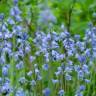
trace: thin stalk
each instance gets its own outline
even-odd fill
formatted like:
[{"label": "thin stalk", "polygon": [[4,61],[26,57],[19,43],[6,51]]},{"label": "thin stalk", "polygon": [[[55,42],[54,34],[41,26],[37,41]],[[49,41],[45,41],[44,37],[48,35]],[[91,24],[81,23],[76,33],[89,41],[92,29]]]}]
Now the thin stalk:
[{"label": "thin stalk", "polygon": [[72,14],[74,7],[74,6],[76,2],[76,0],[73,0],[73,2],[71,8],[69,10],[68,21],[67,28],[68,32],[72,31],[70,30],[71,24]]},{"label": "thin stalk", "polygon": [[[15,62],[13,57],[10,62],[10,67],[11,65],[10,70],[10,75],[11,83],[11,87],[12,85],[14,90],[15,88],[15,80],[16,78],[14,77],[17,77],[13,75],[17,75],[13,73],[15,73]],[[15,49],[15,36],[13,39],[13,53]],[[10,93],[10,96],[14,96],[15,94],[15,89],[11,95]]]}]

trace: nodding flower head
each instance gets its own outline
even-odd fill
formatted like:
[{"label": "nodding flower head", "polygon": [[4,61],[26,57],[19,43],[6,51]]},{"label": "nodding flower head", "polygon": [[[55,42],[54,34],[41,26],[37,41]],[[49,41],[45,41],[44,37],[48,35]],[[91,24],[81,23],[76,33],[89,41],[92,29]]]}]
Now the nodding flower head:
[{"label": "nodding flower head", "polygon": [[10,15],[15,17],[16,16],[20,15],[21,13],[21,12],[18,7],[19,6],[17,6],[13,7],[10,11]]},{"label": "nodding flower head", "polygon": [[1,22],[4,18],[4,14],[2,12],[0,15],[0,20]]},{"label": "nodding flower head", "polygon": [[16,93],[16,96],[25,96],[25,91],[24,93],[23,89],[18,89]]},{"label": "nodding flower head", "polygon": [[6,96],[11,92],[11,88],[9,84],[10,83],[6,83],[2,86],[1,91],[2,95]]},{"label": "nodding flower head", "polygon": [[64,94],[64,90],[62,88],[61,90],[59,90],[58,94],[60,95],[58,96],[63,96]]},{"label": "nodding flower head", "polygon": [[2,74],[5,76],[9,75],[8,74],[8,69],[5,65],[2,69]]},{"label": "nodding flower head", "polygon": [[24,64],[21,60],[16,66],[17,69],[19,70],[23,68],[24,68]]},{"label": "nodding flower head", "polygon": [[49,88],[45,88],[43,91],[44,96],[50,96],[50,92],[51,93]]},{"label": "nodding flower head", "polygon": [[16,5],[18,4],[18,0],[13,0],[15,6]]},{"label": "nodding flower head", "polygon": [[85,90],[85,86],[84,85],[80,85],[79,89],[80,91],[84,91]]},{"label": "nodding flower head", "polygon": [[45,65],[42,65],[43,70],[46,70],[47,71],[49,67],[49,65],[47,64],[43,64]]}]

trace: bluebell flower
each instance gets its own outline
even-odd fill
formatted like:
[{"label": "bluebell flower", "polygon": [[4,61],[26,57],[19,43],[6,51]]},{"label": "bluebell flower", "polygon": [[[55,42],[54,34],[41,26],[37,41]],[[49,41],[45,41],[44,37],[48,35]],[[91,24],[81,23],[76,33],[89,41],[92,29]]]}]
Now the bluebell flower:
[{"label": "bluebell flower", "polygon": [[52,42],[51,46],[52,45],[51,47],[54,48],[59,48],[59,46],[57,42],[53,41]]},{"label": "bluebell flower", "polygon": [[55,72],[55,75],[58,76],[62,73],[62,67],[58,67],[57,70],[57,72]]},{"label": "bluebell flower", "polygon": [[3,52],[10,54],[11,54],[12,50],[10,48],[6,47],[4,49],[3,47]]},{"label": "bluebell flower", "polygon": [[1,31],[0,33],[0,39],[4,38],[3,37],[3,35]]},{"label": "bluebell flower", "polygon": [[26,46],[25,49],[25,53],[29,53],[31,50],[30,46]]},{"label": "bluebell flower", "polygon": [[10,78],[6,77],[5,78],[5,84],[10,84]]},{"label": "bluebell flower", "polygon": [[31,76],[33,72],[31,71],[30,71],[26,74],[29,76]]},{"label": "bluebell flower", "polygon": [[40,72],[38,68],[35,68],[35,73],[38,74],[40,73],[38,72]]},{"label": "bluebell flower", "polygon": [[19,80],[19,82],[21,85],[26,83],[26,78],[24,77],[20,77]]},{"label": "bluebell flower", "polygon": [[61,55],[57,52],[58,51],[52,50],[52,55],[53,61],[56,61],[61,59],[60,56]]},{"label": "bluebell flower", "polygon": [[55,50],[52,50],[52,56],[55,56],[57,53]]},{"label": "bluebell flower", "polygon": [[42,80],[42,76],[38,74],[37,76],[37,80],[40,80],[38,81]]},{"label": "bluebell flower", "polygon": [[15,18],[15,19],[17,22],[21,22],[22,20],[21,16],[20,15],[16,15]]},{"label": "bluebell flower", "polygon": [[84,79],[84,80],[86,83],[90,83],[90,80],[88,79]]},{"label": "bluebell flower", "polygon": [[46,9],[41,12],[39,17],[40,17],[38,21],[39,22],[48,23],[49,21],[52,22],[56,22],[56,18],[49,9]]},{"label": "bluebell flower", "polygon": [[47,51],[44,55],[46,62],[49,62],[49,53]]},{"label": "bluebell flower", "polygon": [[72,76],[66,73],[65,75],[65,79],[69,81],[72,80]]},{"label": "bluebell flower", "polygon": [[22,38],[23,40],[27,40],[28,38],[28,34],[24,32],[23,34],[22,32]]},{"label": "bluebell flower", "polygon": [[61,27],[61,29],[64,30],[65,28],[64,24],[62,22]]},{"label": "bluebell flower", "polygon": [[18,1],[19,0],[13,0],[15,5],[17,5]]},{"label": "bluebell flower", "polygon": [[42,66],[43,70],[47,71],[49,67],[49,65],[47,64],[43,64]]},{"label": "bluebell flower", "polygon": [[37,68],[39,66],[36,64],[34,64],[34,68]]},{"label": "bluebell flower", "polygon": [[0,84],[2,84],[2,78],[0,76]]},{"label": "bluebell flower", "polygon": [[73,65],[73,61],[69,60],[68,61],[68,65],[71,66]]},{"label": "bluebell flower", "polygon": [[80,35],[76,35],[74,36],[76,40],[80,40]]},{"label": "bluebell flower", "polygon": [[83,79],[84,77],[84,72],[81,70],[79,70],[78,73],[78,79]]},{"label": "bluebell flower", "polygon": [[65,31],[66,37],[70,37],[70,33],[66,30]]},{"label": "bluebell flower", "polygon": [[60,55],[60,60],[63,60],[65,58],[65,54],[60,54],[59,57]]},{"label": "bluebell flower", "polygon": [[55,41],[59,41],[60,38],[57,32],[53,31],[51,37],[52,35],[52,39]]},{"label": "bluebell flower", "polygon": [[58,69],[57,67],[58,71],[62,72],[62,67],[58,67]]},{"label": "bluebell flower", "polygon": [[9,75],[8,74],[8,69],[5,65],[2,69],[2,74],[5,76]]},{"label": "bluebell flower", "polygon": [[16,63],[16,68],[19,70],[23,68],[24,68],[24,64],[21,60],[17,65]]},{"label": "bluebell flower", "polygon": [[18,52],[14,52],[13,56],[15,61],[18,61],[19,59],[19,53]]},{"label": "bluebell flower", "polygon": [[73,51],[72,50],[68,50],[68,52],[67,50],[68,56],[73,56]]},{"label": "bluebell flower", "polygon": [[49,88],[45,88],[43,91],[44,96],[50,96],[50,94],[51,92]]},{"label": "bluebell flower", "polygon": [[12,30],[16,29],[14,30],[19,31],[21,32],[23,29],[23,27],[19,25],[13,27],[14,29]]},{"label": "bluebell flower", "polygon": [[80,85],[79,89],[80,91],[84,91],[85,89],[85,85]]},{"label": "bluebell flower", "polygon": [[11,38],[11,34],[8,32],[6,33],[4,33],[4,39],[8,39]]},{"label": "bluebell flower", "polygon": [[82,67],[82,70],[87,74],[91,73],[89,71],[88,65],[84,64]]},{"label": "bluebell flower", "polygon": [[65,66],[62,62],[61,67],[64,71],[65,70]]},{"label": "bluebell flower", "polygon": [[74,68],[76,72],[79,72],[81,70],[80,65],[75,65]]},{"label": "bluebell flower", "polygon": [[22,40],[23,39],[18,38],[17,40],[17,44],[19,44],[23,43]]},{"label": "bluebell flower", "polygon": [[16,93],[16,96],[26,96],[24,90],[21,88],[19,88]]},{"label": "bluebell flower", "polygon": [[71,66],[66,66],[65,68],[65,72],[71,73],[73,69],[73,67]]},{"label": "bluebell flower", "polygon": [[78,57],[78,60],[82,63],[86,63],[86,57],[82,55]]},{"label": "bluebell flower", "polygon": [[61,32],[60,34],[60,38],[61,40],[65,39],[66,35],[65,32]]},{"label": "bluebell flower", "polygon": [[92,22],[89,22],[88,25],[88,27],[92,28],[93,26]]},{"label": "bluebell flower", "polygon": [[41,52],[42,51],[36,51],[35,54],[37,56],[39,56]]},{"label": "bluebell flower", "polygon": [[8,18],[7,22],[9,23],[7,24],[14,25],[15,24],[14,20],[12,18]]},{"label": "bluebell flower", "polygon": [[77,47],[81,48],[82,46],[82,42],[78,41],[77,40],[76,45]]},{"label": "bluebell flower", "polygon": [[8,30],[7,27],[8,25],[5,21],[2,26],[2,31],[6,31],[5,32]]},{"label": "bluebell flower", "polygon": [[57,79],[52,79],[52,83],[55,84],[56,84],[60,81]]},{"label": "bluebell flower", "polygon": [[2,12],[0,15],[0,20],[1,22],[4,18],[4,14]]},{"label": "bluebell flower", "polygon": [[58,96],[63,96],[65,92],[64,91],[62,88],[61,90],[59,90],[58,94],[60,95]]},{"label": "bluebell flower", "polygon": [[31,63],[36,59],[34,56],[30,56],[29,59]]},{"label": "bluebell flower", "polygon": [[48,33],[47,36],[47,40],[51,40],[51,38],[52,38],[50,33]]},{"label": "bluebell flower", "polygon": [[63,32],[61,32],[60,36],[62,39],[66,39],[66,38],[70,37],[70,33],[66,30]]},{"label": "bluebell flower", "polygon": [[30,83],[30,85],[35,86],[36,85],[36,81],[34,80],[33,79]]},{"label": "bluebell flower", "polygon": [[16,16],[21,14],[21,12],[18,7],[19,6],[17,6],[13,7],[10,11],[10,15],[12,16]]},{"label": "bluebell flower", "polygon": [[8,48],[12,48],[12,43],[11,42],[7,42],[6,45]]},{"label": "bluebell flower", "polygon": [[91,56],[91,52],[90,49],[86,49],[85,52],[84,52],[87,57],[90,57]]},{"label": "bluebell flower", "polygon": [[24,57],[24,53],[22,49],[19,49],[18,52],[19,56]]},{"label": "bluebell flower", "polygon": [[75,96],[82,96],[84,95],[80,92],[78,92],[78,94],[77,92]]},{"label": "bluebell flower", "polygon": [[96,52],[94,50],[93,54],[93,58],[96,58]]},{"label": "bluebell flower", "polygon": [[54,73],[56,74],[54,75],[59,76],[61,73],[61,71],[58,71]]},{"label": "bluebell flower", "polygon": [[6,83],[2,86],[1,91],[2,95],[7,95],[11,92],[11,88],[9,84],[10,83]]},{"label": "bluebell flower", "polygon": [[2,57],[1,55],[0,60],[1,64],[5,64],[6,61],[4,55],[2,53]]}]

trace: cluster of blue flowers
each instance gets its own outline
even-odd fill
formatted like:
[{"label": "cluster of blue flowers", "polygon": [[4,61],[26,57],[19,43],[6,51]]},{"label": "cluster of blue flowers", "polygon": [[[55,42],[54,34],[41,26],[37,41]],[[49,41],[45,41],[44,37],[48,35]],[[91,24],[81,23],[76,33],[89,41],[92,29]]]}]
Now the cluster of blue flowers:
[{"label": "cluster of blue flowers", "polygon": [[[31,38],[28,34],[28,30],[22,25],[24,25],[22,21],[23,21],[21,14],[22,13],[18,7],[18,0],[14,0],[14,5],[12,9],[11,7],[9,19],[8,17],[6,21],[4,14],[0,14],[0,71],[0,96],[85,96],[85,94],[90,94],[85,92],[87,89],[90,93],[91,88],[89,85],[95,84],[93,79],[91,78],[95,78],[96,72],[95,66],[96,50],[96,28],[91,24],[89,24],[89,29],[87,29],[84,38],[81,38],[80,35],[71,36],[71,34],[64,29],[64,26],[61,26],[61,30],[63,31],[59,33],[54,31],[52,32],[45,33],[41,31],[40,30],[35,33],[35,38],[32,38],[32,41],[29,42],[29,38]],[[41,20],[40,18],[39,22],[43,22],[47,19],[47,24],[52,18],[52,22],[56,21],[56,18],[52,15],[51,14],[49,10],[46,10],[41,12],[40,17],[41,15]],[[96,87],[92,86],[94,90]]]},{"label": "cluster of blue flowers", "polygon": [[[18,96],[23,96],[25,95],[16,95],[20,93],[21,94],[21,92],[18,92],[18,90],[21,91],[18,88],[19,85],[14,83],[21,81],[19,82],[23,82],[23,80],[25,73],[19,72],[18,71],[23,69],[24,67],[24,61],[23,59],[26,54],[30,51],[30,47],[28,41],[27,42],[28,36],[28,35],[26,31],[26,27],[25,29],[22,25],[22,17],[20,16],[22,12],[20,10],[18,7],[18,0],[14,0],[14,4],[13,8],[11,8],[10,12],[10,16],[9,16],[6,21],[4,15],[5,14],[0,14],[0,71],[1,69],[0,74],[0,92],[1,96],[6,96],[11,93],[17,94],[15,95]],[[16,78],[17,74],[19,74],[18,77],[19,78]],[[15,91],[16,89],[17,91]]]}]

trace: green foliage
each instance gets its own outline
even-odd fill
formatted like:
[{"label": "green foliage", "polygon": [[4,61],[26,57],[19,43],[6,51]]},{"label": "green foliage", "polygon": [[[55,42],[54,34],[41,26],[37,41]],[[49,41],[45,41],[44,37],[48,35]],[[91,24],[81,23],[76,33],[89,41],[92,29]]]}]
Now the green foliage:
[{"label": "green foliage", "polygon": [[[36,31],[37,22],[35,21],[38,19],[40,8],[39,9],[38,4],[42,4],[46,5],[43,7],[50,7],[50,8],[56,17],[57,19],[57,23],[55,25],[55,29],[59,29],[57,28],[63,23],[65,24],[66,28],[70,27],[70,32],[73,34],[78,34],[82,35],[86,28],[89,21],[92,21],[95,26],[96,24],[96,16],[94,15],[96,12],[96,0],[38,0],[40,1],[34,0],[21,0],[19,3],[20,6],[23,12],[23,16],[24,18],[26,17],[31,21],[29,25],[31,31],[32,30],[33,32]],[[2,12],[7,15],[9,15],[8,12],[10,8],[12,5],[12,0],[8,0],[7,3],[5,0],[1,0],[0,3],[0,13]],[[72,24],[68,25],[69,21],[69,17],[71,18],[70,23]],[[71,16],[68,15],[70,15],[70,11],[72,8]],[[78,33],[77,31],[78,28]]]}]

